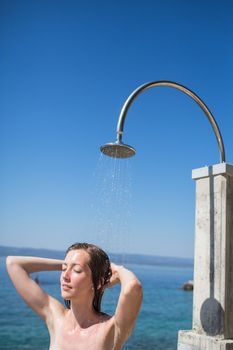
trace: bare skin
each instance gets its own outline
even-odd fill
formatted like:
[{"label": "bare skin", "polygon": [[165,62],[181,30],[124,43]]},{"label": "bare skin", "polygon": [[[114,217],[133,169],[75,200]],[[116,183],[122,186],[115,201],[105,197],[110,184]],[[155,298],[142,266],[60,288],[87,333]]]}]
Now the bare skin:
[{"label": "bare skin", "polygon": [[[114,316],[111,316],[96,312],[92,306],[92,302],[94,294],[91,271],[88,265],[89,255],[85,250],[80,249],[70,251],[66,256],[65,260],[60,260],[30,257],[7,257],[7,266],[8,272],[13,283],[18,292],[27,304],[46,322],[50,335],[50,350],[120,350],[125,342],[132,332],[135,322],[139,312],[142,300],[142,288],[140,283],[134,274],[122,266],[111,264],[112,274],[110,282],[106,287],[111,287],[117,283],[121,283],[121,290]],[[34,280],[30,278],[30,273],[41,271],[50,271],[52,270],[62,270],[60,279],[61,285],[61,293],[63,298],[71,301],[71,309],[67,309],[57,300],[45,292]]]}]

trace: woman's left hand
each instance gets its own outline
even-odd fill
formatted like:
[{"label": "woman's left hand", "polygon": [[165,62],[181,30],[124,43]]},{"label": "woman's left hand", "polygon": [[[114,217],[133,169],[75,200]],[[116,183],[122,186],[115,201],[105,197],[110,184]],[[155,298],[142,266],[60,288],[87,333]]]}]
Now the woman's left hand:
[{"label": "woman's left hand", "polygon": [[118,273],[118,268],[121,267],[113,263],[111,263],[112,276],[111,277],[109,283],[104,287],[109,288],[110,288],[119,283],[120,281]]}]

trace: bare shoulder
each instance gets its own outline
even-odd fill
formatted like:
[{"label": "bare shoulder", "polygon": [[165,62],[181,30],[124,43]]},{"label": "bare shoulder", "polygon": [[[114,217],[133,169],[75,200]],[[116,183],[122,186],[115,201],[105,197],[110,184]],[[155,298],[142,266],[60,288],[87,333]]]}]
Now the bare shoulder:
[{"label": "bare shoulder", "polygon": [[117,322],[116,324],[115,315],[111,316],[107,314],[103,314],[100,318],[98,340],[99,348],[108,350],[120,350],[122,347],[125,340],[125,337],[121,335],[118,331]]},{"label": "bare shoulder", "polygon": [[[102,327],[103,331],[102,335],[104,340],[105,338],[105,342],[106,349],[113,349],[120,350],[127,339],[129,335],[128,329],[124,330],[120,329],[117,323],[117,321],[115,315],[111,316],[107,315],[104,315],[103,318],[102,324],[103,328]],[[106,346],[107,343],[108,346]],[[110,345],[112,346],[108,347]],[[105,347],[102,348],[105,349]]]},{"label": "bare shoulder", "polygon": [[52,329],[57,328],[57,323],[61,323],[65,318],[67,314],[67,310],[68,311],[62,303],[53,297],[49,295],[49,304],[48,302],[50,312],[46,314],[48,315],[45,321],[50,331]]}]

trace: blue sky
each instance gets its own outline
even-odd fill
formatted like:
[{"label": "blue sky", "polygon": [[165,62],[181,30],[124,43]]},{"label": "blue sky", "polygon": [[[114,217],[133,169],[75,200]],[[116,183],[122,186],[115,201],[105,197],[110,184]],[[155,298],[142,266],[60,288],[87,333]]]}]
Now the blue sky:
[{"label": "blue sky", "polygon": [[171,80],[184,85],[196,92],[205,102],[217,120],[225,143],[227,163],[233,163],[232,140],[233,121],[232,117],[233,105],[232,93],[233,77],[232,71],[233,53],[232,37],[233,27],[233,5],[231,1],[175,1],[169,0],[157,1],[42,1],[4,1],[0,2],[0,116],[0,243],[6,245],[65,249],[71,242],[87,240],[101,245],[108,250],[125,252],[187,257],[193,257],[195,194],[195,185],[191,177],[192,169],[219,163],[219,155],[214,133],[202,110],[188,97],[173,89],[165,87],[148,90],[136,100],[128,112],[123,140],[137,149],[137,156],[128,161],[115,163],[100,156],[99,146],[103,143],[115,140],[115,129],[120,110],[125,100],[134,89],[145,82],[159,80]]}]

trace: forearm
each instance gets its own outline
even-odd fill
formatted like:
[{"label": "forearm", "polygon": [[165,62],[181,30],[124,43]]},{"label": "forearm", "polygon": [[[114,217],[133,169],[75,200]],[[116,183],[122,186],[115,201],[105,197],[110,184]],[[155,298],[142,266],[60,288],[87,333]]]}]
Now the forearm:
[{"label": "forearm", "polygon": [[22,268],[24,270],[29,274],[34,272],[45,271],[61,270],[62,266],[63,260],[53,259],[34,257],[13,256],[8,256],[6,261],[8,270],[14,267]]},{"label": "forearm", "polygon": [[127,291],[130,289],[139,287],[140,289],[141,285],[140,282],[134,273],[122,266],[116,265],[114,265],[114,270],[113,275],[114,273],[115,277],[121,285],[121,290],[123,291]]}]

